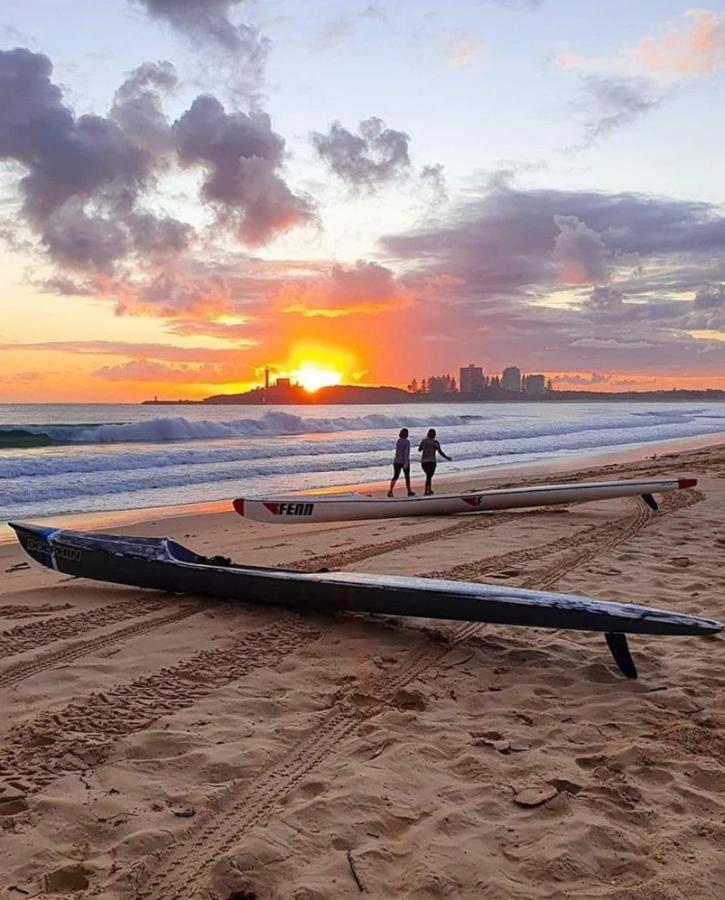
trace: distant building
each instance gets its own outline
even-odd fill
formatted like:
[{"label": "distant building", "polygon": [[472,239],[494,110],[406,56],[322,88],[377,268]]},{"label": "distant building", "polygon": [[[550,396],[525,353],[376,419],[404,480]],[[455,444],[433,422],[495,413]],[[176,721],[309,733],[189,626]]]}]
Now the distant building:
[{"label": "distant building", "polygon": [[521,391],[521,372],[518,367],[512,366],[514,367],[508,367],[503,370],[501,381],[501,389],[505,391],[517,393]]},{"label": "distant building", "polygon": [[542,374],[532,374],[525,377],[524,391],[528,396],[543,396],[546,391],[545,376]]},{"label": "distant building", "polygon": [[484,389],[484,374],[482,368],[470,364],[466,367],[461,367],[459,374],[459,392],[465,394],[476,394],[483,393]]},{"label": "distant building", "polygon": [[286,377],[276,378],[276,388],[285,390],[291,388],[291,382],[290,378]]}]

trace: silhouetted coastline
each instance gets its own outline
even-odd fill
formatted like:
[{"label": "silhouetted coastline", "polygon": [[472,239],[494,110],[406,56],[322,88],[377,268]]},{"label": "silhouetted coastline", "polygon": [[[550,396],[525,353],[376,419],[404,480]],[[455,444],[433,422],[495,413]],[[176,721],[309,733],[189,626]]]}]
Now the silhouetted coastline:
[{"label": "silhouetted coastline", "polygon": [[202,400],[144,400],[142,404],[153,405],[326,405],[381,404],[481,402],[486,403],[516,402],[527,403],[596,402],[656,402],[699,401],[720,402],[725,400],[725,390],[714,389],[694,390],[678,389],[655,391],[602,392],[553,390],[541,395],[533,395],[522,392],[510,392],[502,390],[471,394],[458,391],[437,394],[414,392],[390,386],[337,385],[320,388],[312,394],[300,386],[286,385],[282,387],[259,387],[243,393],[213,395]]}]

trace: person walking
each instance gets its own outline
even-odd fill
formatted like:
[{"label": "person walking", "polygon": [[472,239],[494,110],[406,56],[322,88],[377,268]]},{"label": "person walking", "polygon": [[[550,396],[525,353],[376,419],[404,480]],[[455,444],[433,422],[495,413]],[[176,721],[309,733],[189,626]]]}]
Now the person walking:
[{"label": "person walking", "polygon": [[421,466],[426,476],[425,491],[425,495],[431,495],[434,493],[432,489],[432,479],[436,469],[437,463],[436,454],[440,454],[446,460],[451,461],[451,458],[445,454],[436,438],[436,430],[432,428],[427,431],[427,437],[422,440],[419,446],[419,452],[421,452]]},{"label": "person walking", "polygon": [[394,497],[393,493],[395,485],[402,471],[404,475],[407,489],[407,493],[409,497],[416,496],[411,488],[410,477],[410,449],[409,432],[407,428],[402,428],[399,433],[399,437],[396,443],[395,454],[393,464],[393,475],[388,493],[388,497]]}]

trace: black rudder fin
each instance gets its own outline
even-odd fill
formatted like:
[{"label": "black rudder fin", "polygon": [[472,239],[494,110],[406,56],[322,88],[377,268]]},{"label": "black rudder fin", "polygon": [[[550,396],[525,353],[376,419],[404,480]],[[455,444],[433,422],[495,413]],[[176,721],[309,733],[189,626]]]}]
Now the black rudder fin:
[{"label": "black rudder fin", "polygon": [[626,635],[621,633],[605,633],[605,638],[610,651],[621,672],[628,678],[636,679],[638,676],[637,670],[630,652],[627,641]]},{"label": "black rudder fin", "polygon": [[642,498],[649,507],[654,511],[658,511],[658,505],[652,494],[641,494]]}]

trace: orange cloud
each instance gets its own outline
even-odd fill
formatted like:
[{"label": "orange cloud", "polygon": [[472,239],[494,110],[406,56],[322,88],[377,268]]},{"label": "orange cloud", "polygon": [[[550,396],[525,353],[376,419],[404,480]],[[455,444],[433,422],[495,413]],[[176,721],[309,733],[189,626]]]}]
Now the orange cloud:
[{"label": "orange cloud", "polygon": [[560,68],[600,72],[615,72],[628,74],[655,75],[665,78],[709,75],[725,69],[725,15],[705,9],[693,9],[686,12],[682,20],[669,23],[656,34],[645,35],[634,44],[622,47],[611,55],[589,56],[570,51],[565,51],[557,55],[555,62]]},{"label": "orange cloud", "polygon": [[481,54],[482,46],[479,42],[469,39],[460,39],[449,42],[448,49],[448,62],[451,67],[457,69],[461,69],[471,65],[479,59]]},{"label": "orange cloud", "polygon": [[689,22],[689,27],[679,24],[671,24],[664,34],[658,37],[648,36],[643,37],[634,49],[634,53],[648,70],[668,74],[696,75],[713,73],[725,67],[725,16],[706,9],[693,9],[685,14]]},{"label": "orange cloud", "polygon": [[414,299],[412,293],[397,281],[391,270],[376,263],[360,260],[353,266],[334,265],[326,277],[288,282],[281,289],[277,298],[279,312],[297,314],[305,318],[337,318],[358,315],[376,315],[389,313],[411,306]]}]

